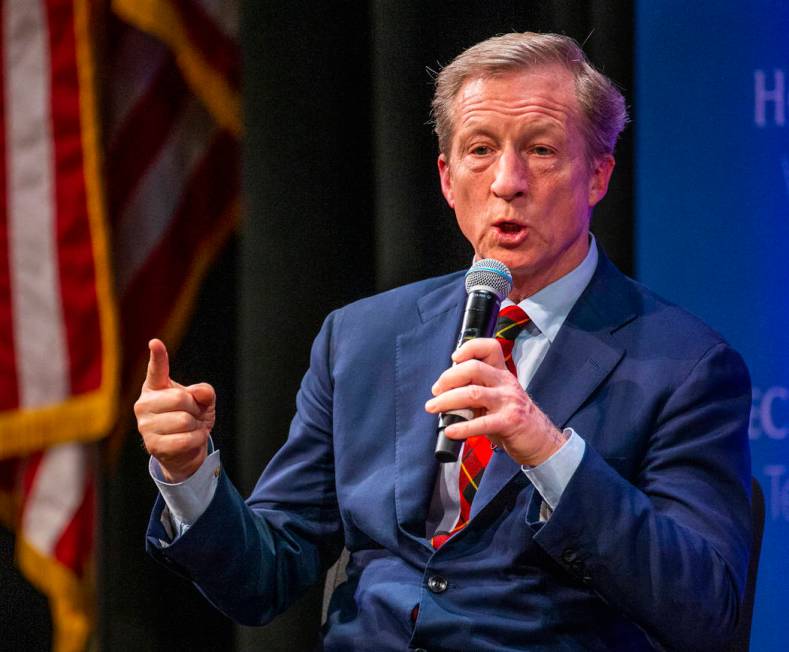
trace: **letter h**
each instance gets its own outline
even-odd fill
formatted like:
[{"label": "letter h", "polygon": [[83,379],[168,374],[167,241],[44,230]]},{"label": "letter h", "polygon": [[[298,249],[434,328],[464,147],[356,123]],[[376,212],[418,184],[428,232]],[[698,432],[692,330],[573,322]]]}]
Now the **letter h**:
[{"label": "letter h", "polygon": [[766,126],[766,105],[769,101],[774,103],[775,126],[784,126],[785,122],[785,108],[786,96],[783,70],[778,69],[774,70],[773,88],[768,91],[765,86],[765,71],[756,69],[754,73],[755,110],[754,117],[756,125],[760,127]]}]

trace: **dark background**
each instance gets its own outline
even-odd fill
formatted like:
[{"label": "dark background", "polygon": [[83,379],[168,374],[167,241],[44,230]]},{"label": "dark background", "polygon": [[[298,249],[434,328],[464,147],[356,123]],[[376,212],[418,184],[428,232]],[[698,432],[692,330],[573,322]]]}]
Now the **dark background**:
[{"label": "dark background", "polygon": [[[298,383],[307,366],[310,343],[327,312],[352,300],[402,283],[466,267],[472,256],[441,196],[436,169],[437,146],[428,122],[432,83],[426,68],[436,69],[468,46],[495,34],[513,31],[550,31],[569,35],[581,42],[594,64],[619,84],[630,105],[633,94],[633,16],[630,2],[605,0],[581,2],[460,2],[429,0],[372,0],[368,2],[244,1],[241,38],[245,69],[244,222],[205,283],[190,330],[172,358],[172,376],[184,384],[206,380],[218,390],[218,422],[214,436],[229,474],[244,493],[249,491],[268,460],[286,437]],[[242,650],[310,650],[317,637],[321,594],[316,590],[266,628],[237,627],[212,608],[192,586],[162,569],[144,554],[144,532],[155,489],[147,474],[147,459],[135,433],[130,433],[118,462],[105,473],[101,496],[98,647],[113,651]],[[0,583],[11,607],[0,610],[0,650],[47,650],[50,633],[46,602],[4,563],[12,555],[10,534],[0,533]],[[633,151],[631,132],[627,129],[617,152],[617,168],[607,197],[596,211],[592,229],[607,253],[626,273],[633,271]]]}]

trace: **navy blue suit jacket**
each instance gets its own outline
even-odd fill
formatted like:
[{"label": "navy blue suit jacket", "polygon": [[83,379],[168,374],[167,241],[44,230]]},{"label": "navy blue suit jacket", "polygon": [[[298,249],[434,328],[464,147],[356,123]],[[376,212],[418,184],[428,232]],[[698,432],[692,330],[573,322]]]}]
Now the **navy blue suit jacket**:
[{"label": "navy blue suit jacket", "polygon": [[587,442],[585,455],[548,522],[539,522],[540,496],[506,453],[496,451],[480,484],[469,525],[436,552],[426,540],[425,523],[438,467],[433,456],[437,420],[422,409],[433,382],[448,365],[466,298],[461,274],[427,280],[354,303],[330,315],[313,345],[310,368],[303,380],[288,441],[272,461],[246,504],[222,473],[216,495],[205,514],[184,535],[169,544],[160,522],[162,500],[156,504],[147,537],[150,552],[193,581],[216,606],[241,623],[266,623],[308,586],[316,583],[344,546],[351,552],[347,581],[334,592],[324,633],[325,649],[562,650],[721,649],[736,625],[749,552],[749,460],[747,434],[750,394],[748,375],[740,357],[703,323],[620,274],[602,254],[594,277],[568,317],[527,390],[558,427],[572,426]]}]

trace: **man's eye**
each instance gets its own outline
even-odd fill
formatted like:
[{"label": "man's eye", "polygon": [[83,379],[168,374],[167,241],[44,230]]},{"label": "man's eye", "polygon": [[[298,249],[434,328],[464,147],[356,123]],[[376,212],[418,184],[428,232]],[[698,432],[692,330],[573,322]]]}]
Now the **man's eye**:
[{"label": "man's eye", "polygon": [[471,152],[472,154],[478,156],[482,156],[486,155],[490,153],[490,148],[483,145],[472,147]]},{"label": "man's eye", "polygon": [[546,146],[534,146],[531,151],[538,156],[549,156],[553,154],[553,150]]}]

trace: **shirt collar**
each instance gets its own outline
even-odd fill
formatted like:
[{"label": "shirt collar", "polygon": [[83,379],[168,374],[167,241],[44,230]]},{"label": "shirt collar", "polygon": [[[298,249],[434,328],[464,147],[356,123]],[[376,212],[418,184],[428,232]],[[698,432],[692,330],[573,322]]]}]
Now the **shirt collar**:
[{"label": "shirt collar", "polygon": [[[597,266],[599,256],[594,236],[590,233],[590,244],[588,253],[582,262],[571,271],[518,304],[530,318],[535,327],[552,343],[572,308],[590,281]],[[508,298],[501,303],[502,307],[515,304]]]}]

